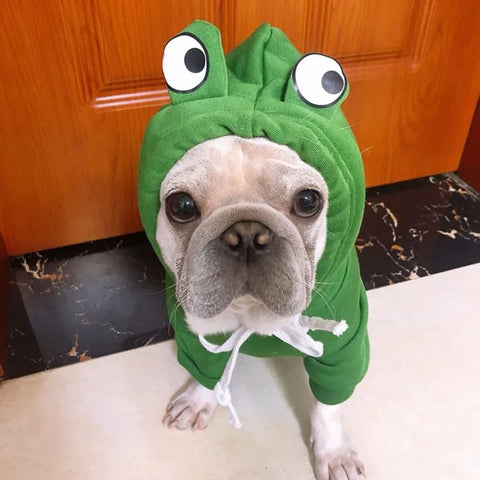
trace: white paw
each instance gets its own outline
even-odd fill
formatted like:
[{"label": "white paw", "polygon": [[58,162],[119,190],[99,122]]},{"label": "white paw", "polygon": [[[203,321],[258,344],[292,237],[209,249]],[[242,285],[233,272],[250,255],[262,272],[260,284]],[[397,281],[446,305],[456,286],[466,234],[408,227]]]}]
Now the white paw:
[{"label": "white paw", "polygon": [[196,382],[194,382],[182,393],[168,404],[165,415],[163,419],[163,424],[171,428],[182,430],[189,428],[195,430],[204,429],[213,417],[213,415],[218,405],[214,392]]},{"label": "white paw", "polygon": [[354,450],[350,447],[350,443],[344,431],[340,417],[341,405],[326,405],[316,401],[311,415],[312,429],[311,442],[314,455],[314,465],[315,475],[317,480],[359,480],[361,474],[365,477],[365,468]]},{"label": "white paw", "polygon": [[365,469],[363,464],[358,457],[356,452],[349,448],[343,448],[332,451],[317,451],[314,444],[315,465],[314,465],[316,480],[358,480],[361,475],[365,476]]}]

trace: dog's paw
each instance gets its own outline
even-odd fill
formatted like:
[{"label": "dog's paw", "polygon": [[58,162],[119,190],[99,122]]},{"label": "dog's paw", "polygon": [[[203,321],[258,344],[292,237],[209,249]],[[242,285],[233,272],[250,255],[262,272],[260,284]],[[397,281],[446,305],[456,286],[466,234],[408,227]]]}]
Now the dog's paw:
[{"label": "dog's paw", "polygon": [[194,430],[204,429],[213,417],[213,415],[218,405],[214,392],[196,382],[194,382],[182,393],[168,404],[165,415],[163,419],[163,424],[171,428],[182,430],[190,428]]},{"label": "dog's paw", "polygon": [[315,460],[314,465],[315,475],[317,480],[359,480],[361,475],[365,477],[365,469],[356,452],[349,448],[343,448],[332,451],[316,451],[314,447],[314,452]]}]

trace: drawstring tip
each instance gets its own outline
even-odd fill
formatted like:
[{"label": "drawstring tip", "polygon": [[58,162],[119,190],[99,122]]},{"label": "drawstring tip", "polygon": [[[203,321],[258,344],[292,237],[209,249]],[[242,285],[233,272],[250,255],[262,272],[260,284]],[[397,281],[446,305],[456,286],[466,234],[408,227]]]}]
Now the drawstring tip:
[{"label": "drawstring tip", "polygon": [[232,404],[228,405],[230,412],[231,416],[230,417],[230,423],[235,429],[239,429],[243,427],[243,426],[239,418],[237,413]]},{"label": "drawstring tip", "polygon": [[333,329],[332,332],[335,336],[339,337],[340,336],[348,329],[348,325],[346,321],[345,320],[341,320]]},{"label": "drawstring tip", "polygon": [[219,382],[215,385],[214,390],[217,400],[220,405],[228,407],[230,414],[230,424],[234,426],[237,429],[243,426],[233,405],[231,399],[231,395],[229,389]]},{"label": "drawstring tip", "polygon": [[244,428],[243,427],[243,425],[238,418],[234,418],[232,415],[230,418],[230,424],[236,429]]}]

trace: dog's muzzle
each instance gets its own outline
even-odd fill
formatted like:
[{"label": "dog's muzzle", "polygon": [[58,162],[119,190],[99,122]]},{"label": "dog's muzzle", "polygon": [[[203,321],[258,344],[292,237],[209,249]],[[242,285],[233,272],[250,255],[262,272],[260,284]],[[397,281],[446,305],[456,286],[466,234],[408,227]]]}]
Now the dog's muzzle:
[{"label": "dog's muzzle", "polygon": [[185,256],[177,264],[177,297],[181,305],[187,312],[203,318],[210,318],[223,312],[233,300],[243,295],[248,294],[259,300],[274,313],[281,316],[287,316],[302,312],[310,299],[311,270],[307,254],[300,235],[295,225],[279,212],[268,205],[258,204],[241,204],[221,208],[204,220],[197,228],[190,239]]}]

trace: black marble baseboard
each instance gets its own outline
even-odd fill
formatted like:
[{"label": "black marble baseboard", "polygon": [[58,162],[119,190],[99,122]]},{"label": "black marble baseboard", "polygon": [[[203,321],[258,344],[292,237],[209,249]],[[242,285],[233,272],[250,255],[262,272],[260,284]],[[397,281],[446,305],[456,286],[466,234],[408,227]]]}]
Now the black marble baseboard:
[{"label": "black marble baseboard", "polygon": [[[140,233],[122,237],[15,257],[10,260],[13,278],[10,290],[9,340],[6,370],[8,377],[16,377],[162,341],[174,336],[166,317],[164,297],[164,272],[144,234]],[[359,255],[362,277],[368,289],[412,279],[480,261],[480,196],[452,174],[430,177],[368,190],[364,220],[356,246]]]},{"label": "black marble baseboard", "polygon": [[166,317],[164,299],[164,271],[144,234],[140,233],[128,236],[19,256],[11,259],[14,281],[11,286],[10,333],[8,351],[7,376],[12,377],[82,361],[160,341],[172,336],[172,332]]},{"label": "black marble baseboard", "polygon": [[383,286],[428,275],[474,263],[480,262],[480,194],[467,185],[454,174],[433,176],[367,190],[365,214],[356,245],[359,255],[362,277],[367,289]]}]

